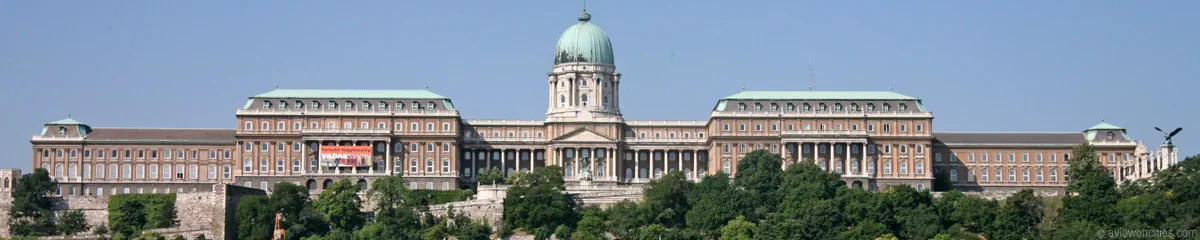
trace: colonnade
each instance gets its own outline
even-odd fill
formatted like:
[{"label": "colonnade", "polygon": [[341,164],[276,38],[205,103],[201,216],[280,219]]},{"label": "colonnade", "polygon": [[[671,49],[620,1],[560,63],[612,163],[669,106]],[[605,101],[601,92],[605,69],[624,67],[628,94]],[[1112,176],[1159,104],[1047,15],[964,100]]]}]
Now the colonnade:
[{"label": "colonnade", "polygon": [[[458,167],[465,169],[461,173],[467,178],[473,181],[477,180],[477,174],[485,169],[500,168],[503,176],[507,176],[512,173],[517,171],[526,172],[531,172],[538,167],[545,167],[545,150],[537,148],[468,148],[463,150],[463,152],[461,160],[470,162],[469,163]],[[499,161],[499,164],[494,164],[493,161]],[[509,163],[513,163],[511,169]]]},{"label": "colonnade", "polygon": [[[846,141],[795,141],[793,142],[784,142],[785,148],[789,154],[788,158],[789,162],[784,166],[804,160],[818,161],[815,163],[824,170],[842,173],[845,175],[864,175],[869,172],[867,155],[868,149],[868,144],[864,142]],[[852,158],[853,153],[858,159]],[[841,165],[837,164],[839,160]]]}]

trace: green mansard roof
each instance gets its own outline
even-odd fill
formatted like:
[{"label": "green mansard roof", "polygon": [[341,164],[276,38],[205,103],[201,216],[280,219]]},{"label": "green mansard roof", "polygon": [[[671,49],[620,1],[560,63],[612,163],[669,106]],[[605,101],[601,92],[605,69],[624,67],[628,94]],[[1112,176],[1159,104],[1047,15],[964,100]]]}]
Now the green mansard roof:
[{"label": "green mansard roof", "polygon": [[916,98],[889,91],[743,91],[723,98],[723,100],[919,100]]},{"label": "green mansard roof", "polygon": [[427,90],[340,90],[318,89],[275,89],[275,90],[254,96],[253,98],[298,98],[309,99],[313,98],[324,99],[448,99],[445,97]]},{"label": "green mansard roof", "polygon": [[1126,129],[1106,122],[1102,122],[1091,127],[1086,130],[1107,130]]},{"label": "green mansard roof", "polygon": [[47,123],[45,124],[50,125],[85,125],[85,124],[77,120],[70,118],[66,118],[64,119],[63,119]]}]

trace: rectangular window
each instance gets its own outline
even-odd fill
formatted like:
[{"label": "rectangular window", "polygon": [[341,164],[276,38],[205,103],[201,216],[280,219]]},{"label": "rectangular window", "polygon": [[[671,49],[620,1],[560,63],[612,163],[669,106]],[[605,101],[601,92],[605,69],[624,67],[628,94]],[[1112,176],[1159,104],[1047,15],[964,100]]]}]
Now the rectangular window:
[{"label": "rectangular window", "polygon": [[198,166],[193,164],[189,166],[189,169],[188,174],[189,172],[188,178],[191,179],[198,179]]},{"label": "rectangular window", "polygon": [[217,168],[215,165],[211,165],[209,166],[208,167],[208,179],[216,179],[217,177]]},{"label": "rectangular window", "polygon": [[162,178],[165,179],[171,179],[172,177],[172,169],[170,165],[163,165],[162,168]]},{"label": "rectangular window", "polygon": [[231,166],[227,165],[225,165],[224,167],[223,165],[223,170],[222,177],[223,179],[227,179],[231,178]]},{"label": "rectangular window", "polygon": [[158,166],[156,165],[150,165],[149,168],[149,178],[152,179],[158,179]]},{"label": "rectangular window", "polygon": [[260,148],[261,152],[268,152],[270,148],[269,143],[263,142],[264,143],[260,143]]}]

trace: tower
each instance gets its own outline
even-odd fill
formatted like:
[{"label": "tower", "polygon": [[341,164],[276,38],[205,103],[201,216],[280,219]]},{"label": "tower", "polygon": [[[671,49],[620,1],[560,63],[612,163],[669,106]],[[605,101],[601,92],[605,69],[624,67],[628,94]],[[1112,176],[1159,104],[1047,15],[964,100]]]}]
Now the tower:
[{"label": "tower", "polygon": [[616,72],[611,42],[606,33],[599,27],[591,23],[591,15],[584,11],[578,15],[578,23],[571,26],[562,34],[556,45],[553,70],[548,74],[548,101],[547,122],[618,122],[623,121],[619,108],[619,90],[621,74]]}]

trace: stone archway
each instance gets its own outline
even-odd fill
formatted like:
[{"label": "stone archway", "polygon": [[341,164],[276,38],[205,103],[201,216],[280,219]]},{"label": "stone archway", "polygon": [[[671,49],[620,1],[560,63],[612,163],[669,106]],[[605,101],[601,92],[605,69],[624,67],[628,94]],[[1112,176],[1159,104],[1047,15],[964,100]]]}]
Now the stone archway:
[{"label": "stone archway", "polygon": [[313,179],[308,179],[305,185],[308,191],[315,191],[316,189],[316,181]]},{"label": "stone archway", "polygon": [[325,179],[323,182],[322,187],[322,189],[326,189],[330,187],[333,183],[333,180],[329,179]]},{"label": "stone archway", "polygon": [[860,181],[853,181],[851,184],[852,188],[859,189],[863,189],[863,183]]}]

